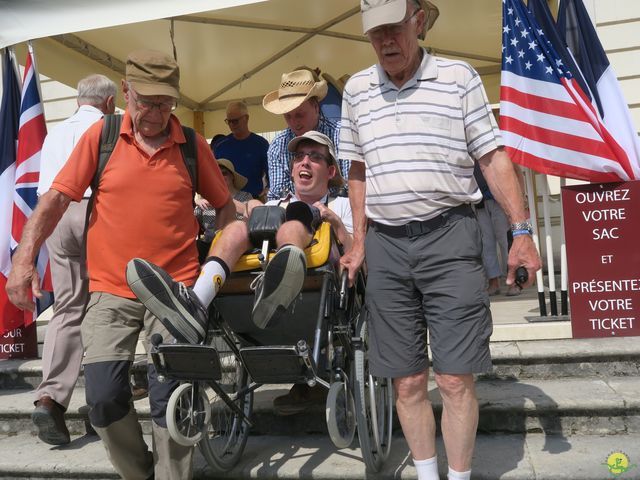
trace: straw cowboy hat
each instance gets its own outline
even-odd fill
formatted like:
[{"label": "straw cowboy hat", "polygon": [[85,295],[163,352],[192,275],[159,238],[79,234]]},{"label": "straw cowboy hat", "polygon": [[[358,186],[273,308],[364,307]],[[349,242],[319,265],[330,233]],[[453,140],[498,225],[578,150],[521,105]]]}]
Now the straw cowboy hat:
[{"label": "straw cowboy hat", "polygon": [[219,167],[224,168],[231,172],[234,178],[233,184],[239,191],[247,184],[248,180],[246,177],[237,173],[233,164],[230,160],[223,158],[217,159]]},{"label": "straw cowboy hat", "polygon": [[275,114],[284,114],[293,110],[310,98],[315,97],[320,101],[326,96],[328,88],[326,80],[316,81],[312,72],[304,69],[282,74],[280,88],[269,93],[263,98],[263,107],[268,111]]}]

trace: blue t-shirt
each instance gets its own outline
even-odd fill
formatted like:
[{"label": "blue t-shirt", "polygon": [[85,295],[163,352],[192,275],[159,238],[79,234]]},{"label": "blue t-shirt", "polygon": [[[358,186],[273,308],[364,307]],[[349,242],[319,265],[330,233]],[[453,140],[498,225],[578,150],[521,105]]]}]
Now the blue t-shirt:
[{"label": "blue t-shirt", "polygon": [[263,175],[267,175],[267,185],[268,183],[268,169],[267,152],[269,145],[268,141],[255,133],[251,133],[246,139],[238,140],[231,134],[227,136],[214,145],[214,156],[217,158],[225,158],[230,160],[233,164],[237,172],[247,178],[248,182],[242,190],[250,193],[254,196],[259,195],[263,189],[263,184],[262,179]]}]

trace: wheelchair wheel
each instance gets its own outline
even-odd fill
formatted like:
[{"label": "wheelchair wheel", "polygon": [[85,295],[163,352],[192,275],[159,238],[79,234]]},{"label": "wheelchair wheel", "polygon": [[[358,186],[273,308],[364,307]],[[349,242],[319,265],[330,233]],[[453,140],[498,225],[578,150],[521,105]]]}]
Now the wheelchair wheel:
[{"label": "wheelchair wheel", "polygon": [[345,448],[350,446],[354,438],[356,427],[356,417],[355,406],[353,396],[346,383],[342,381],[338,381],[331,384],[327,397],[326,404],[326,421],[330,437],[332,441],[337,448]]},{"label": "wheelchair wheel", "polygon": [[[167,428],[172,439],[177,443],[184,446],[193,446],[201,440],[204,432],[209,421],[211,411],[207,395],[201,387],[194,389],[193,383],[185,383],[178,386],[171,395],[167,407],[166,414]],[[193,396],[197,396],[196,400]]]},{"label": "wheelchair wheel", "polygon": [[[249,432],[249,426],[238,413],[235,412],[210,388],[206,390],[211,404],[211,420],[199,445],[201,451],[208,462],[213,468],[221,472],[229,470],[235,466],[239,460],[245,447]],[[222,379],[217,383],[222,389],[240,409],[248,419],[252,411],[253,399],[253,391],[245,391],[249,383],[249,377],[242,364],[225,342],[233,341],[228,331],[229,336],[215,337],[212,343],[217,347],[219,351],[223,370]]]},{"label": "wheelchair wheel", "polygon": [[364,462],[369,471],[376,472],[380,470],[390,451],[393,415],[393,388],[391,379],[375,377],[369,373],[367,353],[368,345],[368,334],[367,325],[361,314],[356,324],[356,336],[362,339],[361,345],[354,349],[353,373],[354,393],[358,436]]}]

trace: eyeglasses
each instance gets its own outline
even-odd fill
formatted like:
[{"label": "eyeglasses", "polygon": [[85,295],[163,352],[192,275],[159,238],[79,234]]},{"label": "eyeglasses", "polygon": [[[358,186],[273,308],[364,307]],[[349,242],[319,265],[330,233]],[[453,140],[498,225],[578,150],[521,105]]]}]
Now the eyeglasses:
[{"label": "eyeglasses", "polygon": [[389,36],[396,36],[400,35],[403,31],[404,27],[421,9],[416,9],[409,17],[405,19],[398,23],[392,24],[388,24],[377,27],[368,31],[367,34],[370,39],[376,40],[380,40],[384,38],[386,31]]},{"label": "eyeglasses", "polygon": [[311,152],[297,152],[293,153],[294,162],[299,162],[303,160],[307,155],[313,163],[318,163],[322,161],[329,163],[329,158],[325,155],[318,152],[313,151]]},{"label": "eyeglasses", "polygon": [[141,98],[130,88],[129,90],[136,105],[139,110],[144,112],[152,110],[153,108],[157,108],[160,112],[165,113],[172,112],[176,110],[177,106],[177,101],[174,100],[169,102],[152,102],[148,100]]},{"label": "eyeglasses", "polygon": [[246,115],[239,116],[241,117],[230,119],[232,118],[225,118],[225,123],[230,126],[233,125],[237,125],[240,121],[242,119],[248,115]]}]

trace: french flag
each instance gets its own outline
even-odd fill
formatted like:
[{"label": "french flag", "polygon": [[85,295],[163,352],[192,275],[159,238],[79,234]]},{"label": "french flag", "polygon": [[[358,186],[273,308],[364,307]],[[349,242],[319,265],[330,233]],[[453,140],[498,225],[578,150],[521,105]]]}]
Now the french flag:
[{"label": "french flag", "polygon": [[611,66],[591,20],[582,0],[560,0],[557,23],[559,32],[564,38],[566,45],[573,55],[593,98],[603,122],[607,129],[626,153],[629,158],[635,179],[640,179],[640,141],[626,101],[623,95],[617,78]]},{"label": "french flag", "polygon": [[13,198],[16,164],[16,155],[18,136],[21,94],[17,66],[13,57],[13,53],[9,48],[5,48],[2,57],[2,99],[0,105],[0,334],[14,329],[24,323],[23,313],[11,304],[8,299],[5,290],[6,281],[11,269],[11,232],[13,208]]}]

